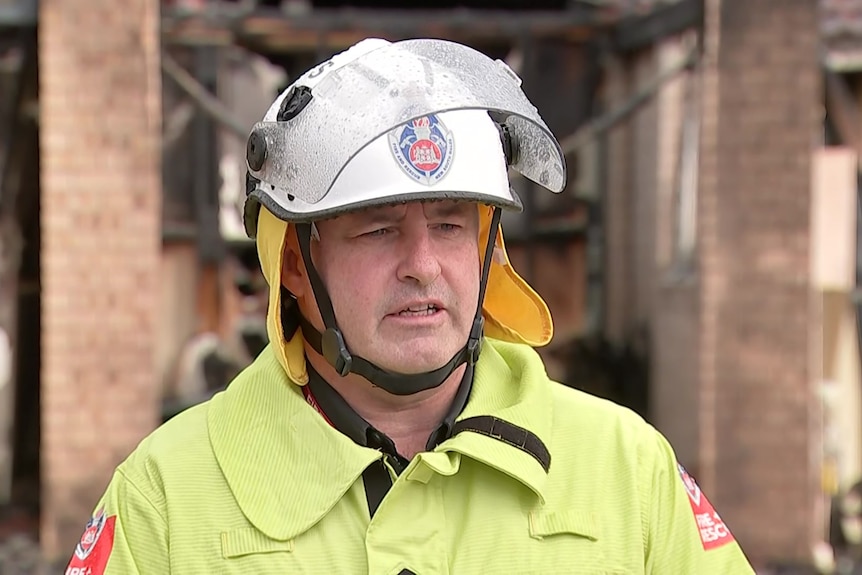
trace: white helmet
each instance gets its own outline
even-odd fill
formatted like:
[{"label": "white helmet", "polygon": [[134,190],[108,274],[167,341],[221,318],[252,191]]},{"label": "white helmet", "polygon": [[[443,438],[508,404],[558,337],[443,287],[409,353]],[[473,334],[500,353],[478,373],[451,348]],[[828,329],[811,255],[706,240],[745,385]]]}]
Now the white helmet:
[{"label": "white helmet", "polygon": [[[244,221],[247,233],[253,238],[260,202],[284,221],[312,221],[346,211],[400,201],[445,197],[475,200],[518,211],[522,206],[510,189],[506,173],[507,165],[555,193],[563,190],[566,179],[565,161],[560,146],[519,86],[521,81],[503,61],[493,60],[471,48],[453,42],[427,39],[409,40],[393,43],[380,39],[366,39],[305,73],[278,97],[249,136],[247,154],[249,181]],[[422,153],[434,155],[430,162],[420,163]]]},{"label": "white helmet", "polygon": [[[408,394],[440,385],[459,364],[477,360],[483,329],[482,305],[502,209],[521,210],[521,203],[508,184],[509,168],[554,192],[562,192],[566,181],[565,161],[560,146],[521,89],[520,80],[509,67],[461,44],[440,40],[423,39],[394,42],[368,38],[309,71],[281,93],[249,136],[247,151],[248,181],[244,220],[247,235],[255,238],[261,204],[278,219],[295,225],[302,254],[326,330],[322,335],[301,316],[296,319],[304,337],[342,376],[355,371],[393,394]],[[467,344],[448,364],[433,372],[415,375],[393,374],[349,353],[338,328],[331,302],[310,257],[311,223],[346,212],[385,204],[434,199],[468,200],[494,207],[485,250],[477,315]]]}]

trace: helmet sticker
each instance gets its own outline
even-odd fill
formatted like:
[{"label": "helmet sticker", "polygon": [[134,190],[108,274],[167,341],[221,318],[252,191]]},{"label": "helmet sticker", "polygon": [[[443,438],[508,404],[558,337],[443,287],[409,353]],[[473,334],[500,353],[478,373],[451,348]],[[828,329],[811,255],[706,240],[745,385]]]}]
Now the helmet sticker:
[{"label": "helmet sticker", "polygon": [[454,154],[454,139],[451,132],[435,114],[417,118],[390,132],[388,136],[391,151],[395,160],[407,175],[423,185],[431,186],[443,179],[451,167]]}]

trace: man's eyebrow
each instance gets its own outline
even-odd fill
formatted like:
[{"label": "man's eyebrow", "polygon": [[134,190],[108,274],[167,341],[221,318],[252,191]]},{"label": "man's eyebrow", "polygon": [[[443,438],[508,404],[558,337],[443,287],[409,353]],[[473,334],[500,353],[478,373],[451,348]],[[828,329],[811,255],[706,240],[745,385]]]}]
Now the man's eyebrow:
[{"label": "man's eyebrow", "polygon": [[394,207],[386,207],[384,208],[373,208],[363,213],[357,218],[355,223],[362,226],[369,225],[394,224],[404,219],[405,213]]},{"label": "man's eyebrow", "polygon": [[[352,221],[351,225],[363,227],[370,226],[384,226],[396,224],[403,220],[406,215],[406,210],[398,208],[402,206],[389,206],[385,207],[372,208],[364,212],[356,214],[356,218]],[[436,218],[444,218],[468,216],[473,205],[454,202],[429,202],[425,204],[426,216]]]}]

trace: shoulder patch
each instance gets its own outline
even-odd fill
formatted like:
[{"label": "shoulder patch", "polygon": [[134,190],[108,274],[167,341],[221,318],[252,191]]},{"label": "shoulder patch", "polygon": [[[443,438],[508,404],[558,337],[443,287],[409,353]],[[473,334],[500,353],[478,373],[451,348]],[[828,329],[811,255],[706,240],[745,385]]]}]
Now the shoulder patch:
[{"label": "shoulder patch", "polygon": [[103,575],[113,547],[116,516],[106,516],[103,506],[89,520],[79,541],[75,548],[74,553],[65,571],[65,575]]},{"label": "shoulder patch", "polygon": [[679,474],[691,506],[701,542],[705,550],[714,549],[735,541],[734,537],[698,485],[681,464],[677,463]]}]

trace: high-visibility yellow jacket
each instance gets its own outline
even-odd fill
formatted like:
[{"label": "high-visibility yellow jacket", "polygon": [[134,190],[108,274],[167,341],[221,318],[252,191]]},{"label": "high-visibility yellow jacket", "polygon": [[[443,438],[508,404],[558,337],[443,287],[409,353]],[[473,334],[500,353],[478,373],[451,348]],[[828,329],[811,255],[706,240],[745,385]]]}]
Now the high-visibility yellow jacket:
[{"label": "high-visibility yellow jacket", "polygon": [[669,443],[633,411],[550,381],[539,356],[528,346],[488,340],[477,365],[471,396],[460,418],[462,430],[430,452],[418,453],[396,480],[371,519],[362,480],[362,470],[381,457],[381,452],[358,445],[330,426],[306,401],[268,349],[220,395],[175,417],[145,439],[116,471],[67,567],[66,575],[189,574],[465,574],[593,574],[730,575],[754,573],[738,544],[692,479],[679,467]]}]

